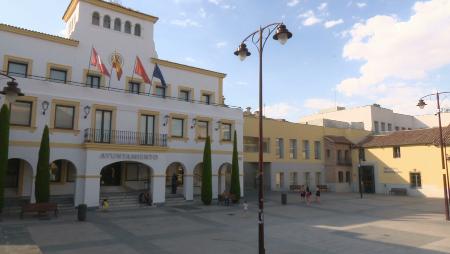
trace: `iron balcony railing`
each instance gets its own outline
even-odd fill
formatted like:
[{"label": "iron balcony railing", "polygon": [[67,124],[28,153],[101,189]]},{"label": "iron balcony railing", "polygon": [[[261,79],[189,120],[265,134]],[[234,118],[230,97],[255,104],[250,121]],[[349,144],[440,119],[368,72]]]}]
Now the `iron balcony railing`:
[{"label": "iron balcony railing", "polygon": [[167,134],[160,134],[141,132],[128,131],[116,130],[106,130],[88,128],[84,130],[84,143],[99,143],[110,144],[129,145],[133,145],[154,146],[167,147]]},{"label": "iron balcony railing", "polygon": [[349,158],[348,160],[339,160],[337,161],[337,165],[344,166],[352,166],[352,162]]}]

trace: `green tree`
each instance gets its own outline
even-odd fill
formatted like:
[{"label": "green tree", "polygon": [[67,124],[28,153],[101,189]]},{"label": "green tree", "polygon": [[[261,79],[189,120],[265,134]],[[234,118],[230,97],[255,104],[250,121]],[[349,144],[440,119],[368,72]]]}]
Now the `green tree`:
[{"label": "green tree", "polygon": [[235,130],[234,132],[233,148],[232,159],[232,165],[231,180],[230,193],[234,195],[235,199],[232,201],[237,203],[240,199],[241,193],[240,189],[239,168],[238,154],[237,147],[237,135]]},{"label": "green tree", "polygon": [[50,150],[49,141],[49,130],[47,124],[44,129],[40,146],[36,177],[35,182],[35,197],[37,203],[44,203],[49,201],[50,192],[49,187],[50,174],[49,169]]},{"label": "green tree", "polygon": [[210,205],[212,201],[212,172],[211,151],[211,147],[210,140],[209,136],[208,136],[205,142],[204,152],[203,157],[202,180],[201,191],[201,198],[202,202],[206,205]]},{"label": "green tree", "polygon": [[8,161],[9,139],[9,127],[10,113],[7,105],[5,104],[1,107],[0,116],[0,214],[4,206],[4,184],[6,172],[8,165]]}]

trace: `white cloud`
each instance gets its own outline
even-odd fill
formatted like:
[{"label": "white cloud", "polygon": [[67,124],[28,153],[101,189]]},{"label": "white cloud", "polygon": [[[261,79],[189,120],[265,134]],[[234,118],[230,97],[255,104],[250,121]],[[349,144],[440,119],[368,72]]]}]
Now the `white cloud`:
[{"label": "white cloud", "polygon": [[306,11],[308,12],[301,13],[298,17],[303,19],[303,20],[302,24],[305,26],[311,26],[321,22],[322,20],[316,17],[314,11],[310,10]]},{"label": "white cloud", "polygon": [[201,25],[199,23],[188,18],[182,20],[178,19],[172,20],[170,23],[177,26],[184,27],[201,27]]},{"label": "white cloud", "polygon": [[331,28],[340,24],[344,23],[343,19],[339,19],[337,20],[331,20],[324,23],[324,27],[327,28]]},{"label": "white cloud", "polygon": [[356,3],[356,6],[359,8],[363,8],[367,6],[367,4],[363,2],[360,2]]},{"label": "white cloud", "polygon": [[236,9],[236,6],[234,5],[228,4],[223,2],[226,2],[226,0],[208,0],[208,2],[217,6],[223,9]]},{"label": "white cloud", "polygon": [[270,105],[264,107],[264,114],[265,116],[270,118],[285,119],[292,121],[296,121],[299,117],[301,111],[300,108],[295,105],[289,103],[283,102],[282,102]]},{"label": "white cloud", "polygon": [[219,42],[218,42],[215,44],[216,48],[220,48],[218,49],[226,47],[228,44],[228,42],[226,41],[221,41]]},{"label": "white cloud", "polygon": [[206,18],[207,14],[204,8],[200,8],[198,12],[199,16],[203,18]]},{"label": "white cloud", "polygon": [[432,0],[425,2],[417,2],[413,7],[413,14],[407,21],[401,21],[392,16],[375,16],[362,23],[355,24],[349,33],[351,37],[344,47],[343,52],[343,57],[348,60],[354,60],[365,61],[360,68],[360,75],[356,77],[351,77],[341,81],[337,86],[338,91],[348,96],[357,95],[369,95],[374,92],[389,94],[389,80],[396,80],[402,82],[424,80],[429,72],[450,64],[450,0]]},{"label": "white cloud", "polygon": [[184,60],[191,63],[196,63],[197,62],[194,58],[190,57],[185,57]]},{"label": "white cloud", "polygon": [[304,102],[304,106],[307,108],[317,110],[329,108],[331,108],[335,106],[335,102],[331,100],[318,98],[310,98],[312,99],[308,99]]},{"label": "white cloud", "polygon": [[324,2],[320,4],[317,8],[319,11],[323,11],[327,8],[327,4],[328,3]]},{"label": "white cloud", "polygon": [[287,6],[292,7],[293,7],[299,4],[300,1],[298,0],[291,0],[287,2]]}]

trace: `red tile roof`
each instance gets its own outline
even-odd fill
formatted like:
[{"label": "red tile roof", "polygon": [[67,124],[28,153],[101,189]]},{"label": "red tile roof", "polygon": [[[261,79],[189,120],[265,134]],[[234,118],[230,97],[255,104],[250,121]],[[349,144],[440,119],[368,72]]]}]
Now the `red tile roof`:
[{"label": "red tile roof", "polygon": [[349,145],[354,144],[345,137],[343,136],[336,136],[328,135],[326,136],[325,137],[325,138],[332,142],[340,144],[351,144]]},{"label": "red tile roof", "polygon": [[[382,147],[391,146],[414,145],[434,145],[439,146],[440,142],[439,132],[439,128],[430,128],[428,129],[410,130],[393,132],[385,135],[377,135],[369,136],[358,144],[359,146],[366,147]],[[444,143],[448,145],[450,144],[450,126],[443,128]]]}]

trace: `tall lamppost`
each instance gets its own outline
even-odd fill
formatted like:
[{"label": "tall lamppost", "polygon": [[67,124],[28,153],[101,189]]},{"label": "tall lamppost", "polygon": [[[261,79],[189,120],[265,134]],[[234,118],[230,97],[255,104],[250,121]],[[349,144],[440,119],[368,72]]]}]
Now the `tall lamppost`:
[{"label": "tall lamppost", "polygon": [[7,82],[7,86],[2,89],[4,90],[0,91],[0,94],[3,94],[5,97],[5,103],[13,103],[15,102],[17,97],[20,96],[24,96],[24,95],[18,87],[18,84],[14,78],[8,75],[0,73],[1,76],[4,76],[10,79],[12,79],[11,80]]},{"label": "tall lamppost", "polygon": [[275,32],[273,39],[278,41],[283,45],[292,37],[292,33],[287,30],[286,26],[282,23],[273,23],[261,28],[247,36],[241,43],[237,50],[233,53],[238,56],[242,62],[246,57],[251,55],[247,48],[245,42],[251,38],[251,42],[254,44],[258,51],[259,57],[259,188],[258,201],[259,205],[258,214],[258,246],[259,254],[265,254],[264,239],[264,199],[263,186],[264,182],[263,171],[263,101],[262,78],[262,62],[263,50],[270,35]]},{"label": "tall lamppost", "polygon": [[423,99],[429,98],[436,97],[437,105],[437,112],[439,128],[439,136],[441,153],[441,157],[442,169],[446,171],[443,174],[444,193],[445,211],[446,220],[448,221],[450,220],[449,205],[449,190],[450,192],[449,186],[449,182],[448,163],[445,161],[447,160],[445,152],[443,135],[441,118],[440,95],[445,94],[450,94],[450,92],[438,92],[426,95],[419,99],[417,106],[422,109],[427,105]]}]

